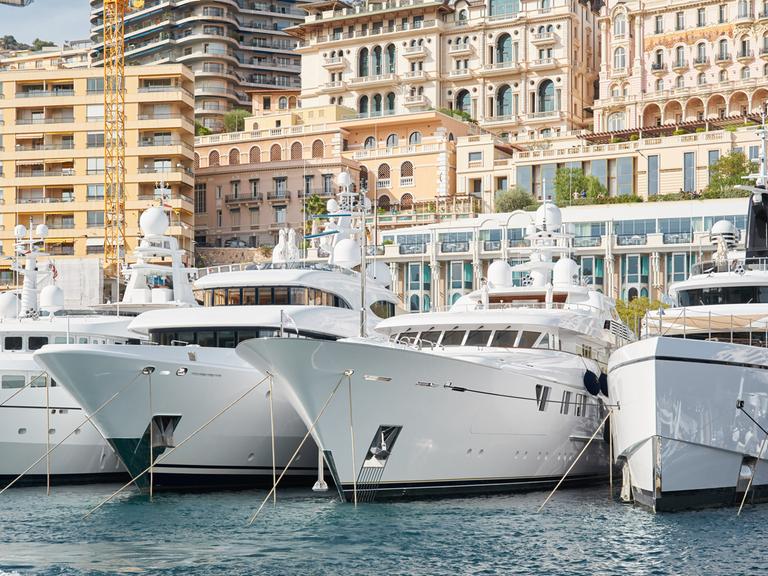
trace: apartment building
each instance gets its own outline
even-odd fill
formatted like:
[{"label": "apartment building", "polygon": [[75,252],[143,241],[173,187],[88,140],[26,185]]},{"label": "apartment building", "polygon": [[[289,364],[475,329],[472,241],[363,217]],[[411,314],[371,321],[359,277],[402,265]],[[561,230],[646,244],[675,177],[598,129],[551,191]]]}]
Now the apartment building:
[{"label": "apartment building", "polygon": [[422,110],[449,108],[463,112],[484,128],[515,142],[560,135],[591,127],[594,84],[598,77],[599,56],[595,47],[598,4],[573,0],[491,0],[487,3],[463,0],[450,3],[438,0],[392,0],[355,3],[320,1],[303,5],[308,14],[303,24],[287,30],[299,39],[298,53],[302,56],[302,101],[306,106],[341,105],[353,108],[361,118],[375,118]]},{"label": "apartment building", "polygon": [[[195,76],[195,116],[204,126],[216,131],[222,129],[222,115],[234,108],[251,108],[247,91],[257,89],[295,88],[299,86],[300,61],[294,50],[296,41],[285,33],[285,29],[300,22],[304,15],[293,0],[145,0],[144,9],[127,14],[125,24],[125,62],[133,64],[183,63],[191,68]],[[94,64],[98,66],[103,60],[103,0],[91,0],[91,37],[94,43]]]},{"label": "apartment building", "polygon": [[756,116],[768,102],[768,4],[764,1],[732,0],[685,1],[672,3],[655,0],[645,2],[609,0],[603,8],[599,19],[601,53],[605,55],[601,63],[599,97],[595,104],[595,132],[641,129],[651,132],[662,126],[706,126],[731,117]]},{"label": "apartment building", "polygon": [[457,138],[478,131],[476,126],[435,111],[421,111],[378,118],[375,122],[358,116],[354,110],[337,104],[312,107],[298,107],[298,92],[253,92],[254,116],[247,118],[244,131],[196,138],[195,160],[196,172],[195,202],[197,242],[211,245],[274,245],[279,229],[286,227],[302,228],[306,200],[314,195],[327,200],[338,193],[335,180],[340,171],[350,172],[356,189],[363,189],[380,212],[383,226],[410,225],[412,216],[425,222],[474,213],[479,208],[476,199],[467,194],[456,195],[455,184],[456,165],[455,150]]},{"label": "apartment building", "polygon": [[709,183],[709,168],[724,155],[737,151],[756,163],[760,154],[758,126],[737,120],[727,129],[711,129],[707,131],[650,135],[631,140],[616,141],[606,134],[586,134],[579,138],[564,139],[543,147],[528,147],[509,154],[489,134],[459,139],[457,143],[457,189],[472,189],[482,197],[484,211],[491,211],[496,194],[515,185],[529,192],[538,200],[554,198],[556,173],[559,168],[575,168],[597,178],[611,196],[637,196],[648,201],[658,195],[686,192],[696,195],[703,192]]},{"label": "apartment building", "polygon": [[[712,225],[719,220],[731,221],[741,232],[739,246],[743,249],[748,198],[591,206],[562,207],[563,230],[572,236],[572,257],[580,264],[582,281],[615,298],[631,299],[637,296],[648,296],[657,300],[666,291],[670,283],[686,279],[693,264],[711,258],[714,248],[708,235]],[[526,230],[533,221],[534,212],[517,211],[512,213],[492,214],[382,232],[376,258],[388,263],[394,279],[394,289],[409,310],[416,311],[451,305],[461,296],[479,288],[491,262],[502,259],[513,265],[527,261],[529,253]],[[513,283],[521,286],[525,272],[513,272]],[[322,259],[315,248],[310,248],[308,257]]]},{"label": "apartment building", "polygon": [[[0,242],[3,254],[13,254],[13,227],[21,223],[29,229],[44,222],[51,230],[45,244],[46,251],[57,258],[66,257],[97,259],[104,249],[104,143],[103,70],[96,68],[36,68],[0,71]],[[126,67],[126,253],[130,256],[139,235],[138,221],[142,210],[162,202],[171,209],[171,234],[178,237],[181,247],[191,252],[193,235],[193,148],[194,119],[193,74],[183,65]],[[171,189],[171,198],[158,198],[154,192],[159,181]]]},{"label": "apartment building", "polygon": [[50,68],[77,68],[89,66],[90,60],[91,42],[87,40],[66,42],[62,46],[52,47],[45,47],[39,50],[0,51],[0,71],[7,70],[41,69]]}]

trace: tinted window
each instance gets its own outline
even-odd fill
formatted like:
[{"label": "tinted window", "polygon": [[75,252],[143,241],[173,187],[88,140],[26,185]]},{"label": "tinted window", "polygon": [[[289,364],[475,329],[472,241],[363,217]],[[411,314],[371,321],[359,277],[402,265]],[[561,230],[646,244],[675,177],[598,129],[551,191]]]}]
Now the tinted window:
[{"label": "tinted window", "polygon": [[398,340],[400,342],[404,343],[409,344],[414,342],[416,337],[416,332],[404,332],[399,335]]},{"label": "tinted window", "polygon": [[4,342],[4,349],[11,351],[22,350],[22,337],[5,337]]},{"label": "tinted window", "polygon": [[372,304],[370,308],[373,313],[380,318],[387,318],[391,317],[395,315],[395,307],[393,303],[385,301],[377,301]]},{"label": "tinted window", "polygon": [[726,304],[757,303],[768,303],[768,292],[764,287],[742,286],[729,286],[725,287],[718,287],[686,290],[679,293],[680,306],[692,306]]},{"label": "tinted window", "polygon": [[25,385],[25,377],[22,375],[2,375],[2,389],[10,389],[23,388]]},{"label": "tinted window", "polygon": [[436,344],[438,342],[441,332],[439,331],[426,331],[421,333],[420,338],[421,341],[426,341],[431,342]]},{"label": "tinted window", "polygon": [[509,348],[514,347],[515,341],[517,337],[517,330],[497,330],[494,334],[491,344],[492,347],[505,347]]},{"label": "tinted window", "polygon": [[206,331],[197,331],[197,344],[203,347],[216,347],[216,334],[213,330]]},{"label": "tinted window", "polygon": [[257,301],[256,300],[256,288],[252,287],[246,287],[242,289],[242,305],[255,305]]},{"label": "tinted window", "polygon": [[441,344],[444,346],[458,346],[462,343],[466,330],[451,330],[445,332]]},{"label": "tinted window", "polygon": [[307,289],[300,287],[290,287],[290,303],[293,305],[305,305],[308,303],[307,298]]},{"label": "tinted window", "polygon": [[[37,350],[41,348],[48,343],[48,337],[44,336],[30,336],[28,342],[29,350]],[[87,344],[87,338],[86,341]]]},{"label": "tinted window", "polygon": [[470,346],[486,346],[491,333],[491,330],[474,330],[469,332],[465,345]]},{"label": "tinted window", "polygon": [[247,340],[259,337],[259,331],[255,329],[251,330],[238,330],[238,343]]},{"label": "tinted window", "polygon": [[523,331],[521,335],[520,342],[518,346],[520,348],[532,348],[538,338],[540,333],[535,332]]},{"label": "tinted window", "polygon": [[235,348],[237,343],[234,330],[223,330],[218,332],[218,347],[223,348]]}]

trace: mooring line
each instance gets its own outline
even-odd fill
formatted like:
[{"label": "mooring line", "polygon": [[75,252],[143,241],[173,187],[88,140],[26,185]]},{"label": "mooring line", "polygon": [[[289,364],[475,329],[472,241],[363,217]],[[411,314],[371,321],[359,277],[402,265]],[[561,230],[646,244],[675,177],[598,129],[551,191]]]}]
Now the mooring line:
[{"label": "mooring line", "polygon": [[353,488],[353,498],[354,506],[357,507],[357,471],[355,459],[355,444],[354,439],[353,416],[351,373],[347,374],[348,386],[349,410],[349,419],[351,443],[352,470]]},{"label": "mooring line", "polygon": [[80,429],[84,425],[90,422],[95,415],[97,414],[120,394],[136,381],[142,374],[140,371],[128,384],[116,392],[81,423],[59,442],[51,448],[42,456],[32,464],[0,491],[0,496],[7,490],[15,484],[33,468]]},{"label": "mooring line", "polygon": [[43,371],[30,380],[25,386],[19,389],[14,393],[6,399],[0,403],[0,407],[4,406],[8,402],[25,390],[31,387],[33,383],[39,379],[42,375],[47,375],[47,372]]},{"label": "mooring line", "polygon": [[[276,486],[276,462],[275,437],[273,403],[273,375],[269,372],[269,403],[270,415],[271,437],[272,461],[272,472],[273,486]],[[273,494],[273,505],[276,505],[276,489]]]},{"label": "mooring line", "polygon": [[765,436],[761,445],[755,465],[746,488],[736,516],[739,517],[744,506],[749,492],[753,483],[754,477],[756,476],[757,468],[762,457],[765,447],[768,442],[768,432],[748,413],[743,408],[744,403],[743,400],[737,400],[737,408],[747,416],[765,435]]},{"label": "mooring line", "polygon": [[[528,397],[501,393],[486,391],[459,386],[455,386],[452,384],[444,384],[443,388],[462,393],[467,392],[483,395],[512,399],[530,401],[539,403],[540,399],[533,397]],[[620,404],[610,404],[606,402],[585,402],[585,406],[590,406],[614,408],[620,409]],[[547,399],[546,404],[571,404],[574,402],[570,401],[566,402],[561,400]],[[584,392],[588,392],[586,388]]]},{"label": "mooring line", "polygon": [[177,449],[184,445],[189,440],[209,425],[219,417],[244,398],[251,392],[269,378],[266,375],[262,380],[247,390],[240,396],[226,406],[211,418],[195,430],[175,446],[170,449],[159,456],[156,461],[130,480],[115,492],[92,509],[83,516],[83,520],[87,518],[147,473],[152,468],[163,461]]},{"label": "mooring line", "polygon": [[605,417],[601,422],[584,447],[570,466],[566,471],[563,476],[538,509],[536,513],[539,513],[552,497],[571,471],[590,445],[610,416],[613,410],[609,410]]},{"label": "mooring line", "polygon": [[342,382],[345,376],[351,376],[353,370],[346,370],[340,377],[329,396],[326,400],[317,416],[303,438],[301,442],[284,468],[280,476],[257,510],[250,516],[247,526],[251,526],[271,496],[286,473],[306,441],[315,427],[319,419],[323,414],[331,400],[336,393]]}]

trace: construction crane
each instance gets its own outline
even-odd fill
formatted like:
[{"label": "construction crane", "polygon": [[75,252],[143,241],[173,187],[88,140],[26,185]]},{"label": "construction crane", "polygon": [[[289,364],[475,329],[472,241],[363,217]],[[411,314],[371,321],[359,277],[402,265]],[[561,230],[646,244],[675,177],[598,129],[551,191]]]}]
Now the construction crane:
[{"label": "construction crane", "polygon": [[125,258],[125,179],[126,175],[125,158],[126,145],[125,140],[125,39],[124,25],[126,13],[144,8],[144,0],[104,0],[103,6],[104,82],[104,234],[104,269],[106,277],[119,278],[120,270]]},{"label": "construction crane", "polygon": [[0,4],[9,5],[11,6],[22,7],[26,6],[32,3],[33,0],[0,0]]}]

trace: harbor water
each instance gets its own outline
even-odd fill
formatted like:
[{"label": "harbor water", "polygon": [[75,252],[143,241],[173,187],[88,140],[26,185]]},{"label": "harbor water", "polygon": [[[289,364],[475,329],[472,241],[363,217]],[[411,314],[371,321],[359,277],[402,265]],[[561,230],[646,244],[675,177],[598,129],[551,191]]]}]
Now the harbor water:
[{"label": "harbor water", "polygon": [[117,488],[112,485],[55,488],[49,498],[41,488],[16,488],[0,496],[0,576],[114,574],[186,575],[191,574],[374,574],[457,575],[524,574],[559,575],[766,574],[768,566],[762,545],[768,537],[768,506],[747,507],[740,518],[732,508],[656,516],[609,500],[608,487],[560,491],[541,513],[535,513],[547,494],[541,492],[498,496],[373,503],[357,507],[339,502],[331,492],[319,495],[307,490],[281,490],[276,508],[268,504],[251,527],[246,520],[265,496],[265,491],[222,492],[199,494],[156,494],[153,503],[137,492],[122,494],[85,520],[83,515]]}]

